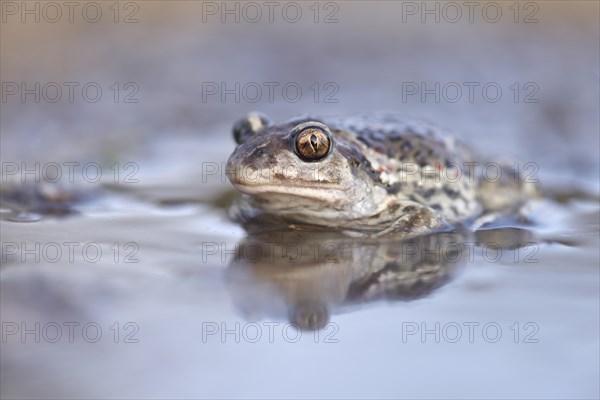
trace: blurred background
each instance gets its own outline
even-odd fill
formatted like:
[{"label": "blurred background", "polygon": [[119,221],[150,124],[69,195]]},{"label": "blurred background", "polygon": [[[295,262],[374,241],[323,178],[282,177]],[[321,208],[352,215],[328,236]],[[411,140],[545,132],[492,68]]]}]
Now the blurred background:
[{"label": "blurred background", "polygon": [[[2,209],[1,309],[2,313],[1,393],[5,398],[88,397],[230,397],[599,398],[599,356],[598,194],[600,190],[599,79],[599,3],[594,1],[435,2],[377,1],[302,2],[104,1],[89,2],[3,1],[0,40],[2,98],[0,115],[2,176],[6,202]],[[536,263],[505,261],[489,264],[480,256],[468,264],[460,276],[430,297],[409,303],[381,303],[337,315],[321,337],[305,334],[299,341],[283,340],[280,324],[273,342],[263,337],[257,342],[211,333],[213,329],[244,327],[255,318],[239,311],[239,286],[228,284],[226,250],[245,238],[245,230],[229,220],[224,205],[233,194],[221,168],[234,147],[230,126],[253,109],[261,111],[278,121],[300,114],[337,115],[390,110],[447,128],[486,158],[536,164],[536,174],[546,192],[561,195],[537,209],[535,236],[553,239],[540,246]],[[66,192],[103,192],[68,218],[20,216],[18,212],[32,198],[17,195],[30,167],[40,176],[51,163],[76,165],[73,183],[64,177],[59,182]],[[503,340],[493,343],[479,337],[452,342],[405,335],[408,322],[427,325],[497,322],[504,332]],[[23,249],[53,242],[97,243],[109,254],[92,263],[80,253],[54,261],[23,256]],[[103,329],[102,341],[67,340],[67,322],[95,323]],[[535,323],[538,342],[527,343],[512,336],[527,323]],[[62,327],[63,338],[52,344],[42,329],[55,322]],[[80,168],[88,163],[103,168],[99,181],[90,182]],[[24,320],[29,330],[41,323],[41,331],[22,337]],[[266,313],[260,326],[266,335],[265,321],[285,322]],[[136,343],[123,342],[124,336],[135,331]],[[207,251],[206,243],[216,244],[218,252]],[[260,307],[277,300],[267,295]],[[129,253],[139,262],[123,262]],[[332,331],[335,342],[323,341]]]}]

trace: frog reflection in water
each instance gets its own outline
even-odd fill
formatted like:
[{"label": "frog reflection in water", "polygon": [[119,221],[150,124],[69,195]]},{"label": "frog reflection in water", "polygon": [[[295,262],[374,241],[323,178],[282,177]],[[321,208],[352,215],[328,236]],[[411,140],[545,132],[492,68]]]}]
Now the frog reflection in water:
[{"label": "frog reflection in water", "polygon": [[280,124],[271,124],[263,114],[252,113],[234,125],[234,136],[238,145],[228,161],[227,174],[231,182],[243,195],[232,211],[250,233],[227,271],[234,295],[250,315],[263,312],[288,317],[304,329],[321,329],[328,321],[331,310],[379,299],[408,300],[425,296],[446,283],[467,254],[464,247],[474,235],[473,230],[493,216],[514,213],[537,192],[535,186],[519,181],[505,168],[503,179],[492,181],[478,178],[476,158],[461,142],[433,127],[421,123],[407,122],[390,113],[337,118],[300,117]]},{"label": "frog reflection in water", "polygon": [[278,124],[271,124],[263,114],[252,113],[236,123],[233,130],[237,146],[227,163],[227,174],[232,184],[243,194],[236,211],[237,218],[245,220],[270,214],[278,216],[291,224],[305,224],[369,235],[386,235],[390,233],[409,235],[425,233],[462,223],[472,224],[488,215],[511,211],[519,207],[537,192],[534,186],[515,179],[515,174],[507,168],[503,169],[499,180],[482,179],[481,172],[475,167],[483,165],[462,143],[438,129],[419,122],[408,122],[393,114],[380,114],[330,118],[300,117]]},{"label": "frog reflection in water", "polygon": [[227,282],[235,304],[249,320],[267,318],[286,319],[304,329],[320,329],[327,325],[331,314],[347,312],[376,301],[411,301],[426,297],[452,280],[465,264],[480,259],[484,248],[502,249],[509,253],[520,247],[529,246],[536,241],[529,230],[518,228],[500,228],[471,232],[465,229],[449,232],[435,232],[414,237],[351,237],[337,232],[325,230],[290,230],[286,225],[273,221],[266,221],[271,230],[267,231],[255,221],[246,227],[251,234],[239,247],[227,270]]}]

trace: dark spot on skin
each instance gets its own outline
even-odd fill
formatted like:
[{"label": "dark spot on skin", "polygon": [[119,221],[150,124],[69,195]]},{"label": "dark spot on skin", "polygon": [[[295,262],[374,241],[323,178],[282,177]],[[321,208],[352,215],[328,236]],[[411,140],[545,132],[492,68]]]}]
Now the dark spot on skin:
[{"label": "dark spot on skin", "polygon": [[360,160],[354,157],[348,160],[351,163],[349,164],[353,167],[357,167],[360,166]]},{"label": "dark spot on skin", "polygon": [[349,165],[353,168],[359,168],[368,174],[371,179],[375,182],[380,182],[380,174],[376,172],[367,158],[363,154],[356,144],[344,145],[340,145],[337,147],[340,154],[348,161]]},{"label": "dark spot on skin", "polygon": [[400,190],[402,188],[402,184],[399,182],[397,182],[387,187],[386,190],[389,194],[397,194]]},{"label": "dark spot on skin", "polygon": [[381,132],[378,132],[372,135],[373,140],[374,140],[382,144],[382,145],[386,145],[387,140],[388,138],[386,134],[382,134]]},{"label": "dark spot on skin", "polygon": [[446,186],[444,186],[443,189],[443,191],[449,198],[454,199],[458,198],[460,194],[459,192],[453,189]]},{"label": "dark spot on skin", "polygon": [[432,204],[430,207],[438,211],[442,210],[442,208],[440,204]]},{"label": "dark spot on skin", "polygon": [[397,262],[393,261],[391,262],[387,262],[384,267],[383,269],[385,270],[392,271],[400,271],[401,269],[401,268]]},{"label": "dark spot on skin", "polygon": [[367,145],[368,146],[370,146],[370,144],[369,140],[366,140],[368,139],[362,136],[358,136],[357,139],[361,142]]},{"label": "dark spot on skin", "polygon": [[400,204],[393,204],[389,206],[388,205],[388,209],[389,213],[393,214],[400,208]]},{"label": "dark spot on skin", "polygon": [[412,150],[413,147],[410,141],[406,140],[408,141],[404,141],[401,147],[401,151],[406,153]]},{"label": "dark spot on skin", "polygon": [[420,189],[417,190],[417,193],[426,199],[428,199],[434,196],[436,192],[437,191],[433,188],[431,188],[426,190]]},{"label": "dark spot on skin", "polygon": [[408,206],[403,209],[403,211],[406,213],[410,213],[415,211],[416,207],[412,206]]}]

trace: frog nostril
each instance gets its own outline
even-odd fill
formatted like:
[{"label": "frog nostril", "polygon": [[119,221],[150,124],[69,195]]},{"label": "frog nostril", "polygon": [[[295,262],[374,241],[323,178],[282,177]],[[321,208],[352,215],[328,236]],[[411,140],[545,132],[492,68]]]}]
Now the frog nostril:
[{"label": "frog nostril", "polygon": [[265,155],[265,151],[263,147],[258,147],[260,148],[255,148],[249,155],[248,157],[252,159],[262,157]]}]

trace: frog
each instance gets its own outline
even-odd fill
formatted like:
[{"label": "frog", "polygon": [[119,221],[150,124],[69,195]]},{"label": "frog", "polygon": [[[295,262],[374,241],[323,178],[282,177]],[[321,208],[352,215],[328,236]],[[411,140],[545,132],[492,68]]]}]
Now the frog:
[{"label": "frog", "polygon": [[491,183],[478,170],[484,163],[458,136],[427,122],[388,112],[358,114],[349,116],[325,116],[303,115],[275,123],[261,112],[252,112],[234,123],[232,133],[237,145],[226,163],[226,175],[233,186],[242,194],[233,211],[234,218],[245,221],[272,214],[293,227],[312,226],[368,235],[417,234],[447,229],[458,225],[475,227],[504,212],[517,209],[537,193],[536,187],[513,178],[516,174],[502,166],[505,178]]}]

